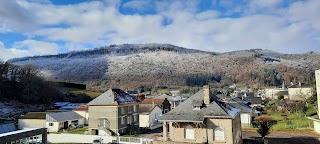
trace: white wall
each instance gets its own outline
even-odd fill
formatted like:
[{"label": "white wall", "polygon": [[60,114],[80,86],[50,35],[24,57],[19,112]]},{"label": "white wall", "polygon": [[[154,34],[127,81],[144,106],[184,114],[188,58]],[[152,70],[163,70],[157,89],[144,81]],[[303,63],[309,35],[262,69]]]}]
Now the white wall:
[{"label": "white wall", "polygon": [[241,122],[242,126],[249,127],[251,126],[251,117],[250,113],[242,113],[240,114]]},{"label": "white wall", "polygon": [[113,142],[112,141],[112,140],[116,140],[116,137],[106,136],[90,135],[72,134],[49,134],[48,133],[47,138],[48,143],[92,143],[93,141],[93,140],[101,138],[102,140],[103,138],[103,143]]},{"label": "white wall", "polygon": [[73,111],[80,115],[84,117],[85,118],[85,122],[83,123],[88,124],[88,121],[89,115],[88,111],[75,111],[77,110]]},{"label": "white wall", "polygon": [[[59,122],[46,122],[46,127],[49,133],[50,132],[57,132],[62,128],[64,127],[64,122],[66,121],[63,121]],[[78,124],[80,125],[84,125],[85,119],[83,118],[79,119],[78,120]],[[68,120],[68,125],[70,125],[72,121],[75,121],[73,120]],[[53,123],[53,126],[50,126],[49,123]]]},{"label": "white wall", "polygon": [[150,124],[154,123],[157,121],[154,119],[159,119],[159,118],[162,113],[162,112],[161,108],[157,107],[156,107],[150,112],[149,117]]},{"label": "white wall", "polygon": [[314,130],[318,133],[320,134],[320,121],[318,121],[314,120]]},{"label": "white wall", "polygon": [[46,126],[45,121],[46,123],[45,119],[18,119],[18,127],[19,129],[28,128],[44,128]]},{"label": "white wall", "polygon": [[149,115],[147,114],[139,114],[139,127],[144,128],[149,127]]},{"label": "white wall", "polygon": [[139,114],[139,127],[145,128],[143,127],[151,128],[151,127],[153,123],[157,123],[158,122],[154,119],[159,119],[159,118],[162,113],[162,109],[156,106],[149,114]]},{"label": "white wall", "polygon": [[[48,132],[58,132],[58,131],[61,126],[60,127],[59,122],[46,122],[46,127]],[[53,123],[53,125],[51,126],[48,124]]]}]

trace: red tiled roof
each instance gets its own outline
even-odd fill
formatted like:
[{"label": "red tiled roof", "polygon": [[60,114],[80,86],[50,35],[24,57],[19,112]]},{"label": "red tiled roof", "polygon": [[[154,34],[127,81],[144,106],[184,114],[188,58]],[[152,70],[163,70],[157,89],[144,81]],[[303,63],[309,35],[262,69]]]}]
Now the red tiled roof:
[{"label": "red tiled roof", "polygon": [[159,106],[161,106],[164,101],[164,99],[156,98],[148,98],[144,99],[144,101],[140,104],[153,104],[153,103]]},{"label": "red tiled roof", "polygon": [[78,107],[73,110],[80,111],[87,111],[88,110],[88,106],[86,105],[82,105]]},{"label": "red tiled roof", "polygon": [[152,106],[153,105],[146,105],[142,104],[142,106],[140,103],[139,108],[139,112],[142,113],[150,113],[154,108],[155,106],[156,108],[156,105]]}]

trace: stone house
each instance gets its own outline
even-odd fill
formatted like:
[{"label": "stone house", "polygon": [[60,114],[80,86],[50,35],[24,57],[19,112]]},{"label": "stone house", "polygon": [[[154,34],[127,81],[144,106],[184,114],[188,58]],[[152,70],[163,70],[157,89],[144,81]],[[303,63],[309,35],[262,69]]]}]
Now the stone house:
[{"label": "stone house", "polygon": [[160,117],[159,121],[163,122],[163,134],[162,141],[156,141],[153,143],[215,143],[238,144],[242,143],[241,133],[240,110],[235,108],[228,104],[223,102],[218,98],[211,94],[208,86],[204,86],[203,90],[201,90],[182,103],[174,109]]},{"label": "stone house", "polygon": [[300,101],[308,98],[312,96],[313,94],[313,87],[309,85],[305,84],[303,84],[300,82],[297,84],[295,84],[289,87],[288,88],[288,98],[289,100]]},{"label": "stone house", "polygon": [[139,103],[141,102],[134,97],[119,89],[110,89],[105,92],[87,104],[88,105],[89,119],[88,129],[88,133],[94,135],[116,135],[119,133],[123,133],[132,132],[139,128]]}]

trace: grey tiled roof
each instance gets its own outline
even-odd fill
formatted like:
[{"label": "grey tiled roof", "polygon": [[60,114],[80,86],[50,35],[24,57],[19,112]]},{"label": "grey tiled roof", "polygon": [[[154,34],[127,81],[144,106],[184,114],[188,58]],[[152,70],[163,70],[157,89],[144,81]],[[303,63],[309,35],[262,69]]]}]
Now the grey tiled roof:
[{"label": "grey tiled roof", "polygon": [[203,103],[200,107],[200,110],[195,109],[194,110],[193,105],[198,106],[201,104],[198,102],[203,102],[204,96],[204,92],[205,91],[201,90],[195,94],[188,99],[186,100],[174,109],[160,117],[159,121],[171,121],[200,122],[204,120],[204,119],[208,117],[217,118],[233,118],[236,114],[240,112],[240,110],[238,109],[233,108],[232,106],[227,104],[223,102],[217,97],[213,95],[210,95],[210,104],[206,106]]},{"label": "grey tiled roof", "polygon": [[240,103],[234,101],[230,101],[227,103],[234,107],[241,110],[242,113],[251,113],[252,111],[251,107],[248,106],[243,103],[240,102]]},{"label": "grey tiled roof", "polygon": [[[139,100],[138,100],[132,96],[119,89],[109,89],[109,90],[105,92],[93,100],[88,103],[87,105],[115,105],[131,103],[139,102]],[[113,104],[112,102],[112,96],[113,92],[115,95],[115,99]]]},{"label": "grey tiled roof", "polygon": [[68,112],[64,112],[54,113],[48,113],[47,115],[53,119],[59,122],[60,121],[74,120],[76,119],[85,118],[75,112],[71,111]]}]

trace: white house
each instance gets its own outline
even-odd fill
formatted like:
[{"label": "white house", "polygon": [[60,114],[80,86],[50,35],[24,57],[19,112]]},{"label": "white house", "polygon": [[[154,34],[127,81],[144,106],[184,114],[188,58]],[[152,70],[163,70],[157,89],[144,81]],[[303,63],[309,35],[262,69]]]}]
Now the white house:
[{"label": "white house", "polygon": [[85,119],[84,117],[80,115],[75,112],[71,111],[67,112],[51,113],[47,113],[46,118],[46,128],[47,128],[49,132],[56,132],[60,130],[61,129],[65,129],[70,127],[71,126],[75,126],[84,125],[85,121]]},{"label": "white house", "polygon": [[250,128],[252,123],[253,111],[251,107],[244,104],[245,103],[238,102],[232,100],[228,102],[226,102],[235,108],[240,109],[241,111],[240,115],[241,127],[248,128]]},{"label": "white house", "polygon": [[139,105],[139,113],[140,111],[139,118],[139,126],[140,128],[144,128],[153,129],[158,128],[162,126],[162,123],[158,122],[158,118],[160,117],[162,113],[162,109],[157,105],[150,105],[142,104],[144,105]]}]

